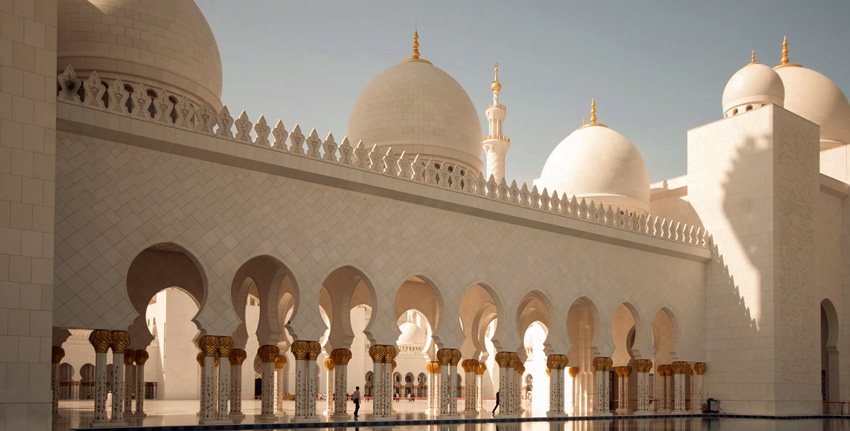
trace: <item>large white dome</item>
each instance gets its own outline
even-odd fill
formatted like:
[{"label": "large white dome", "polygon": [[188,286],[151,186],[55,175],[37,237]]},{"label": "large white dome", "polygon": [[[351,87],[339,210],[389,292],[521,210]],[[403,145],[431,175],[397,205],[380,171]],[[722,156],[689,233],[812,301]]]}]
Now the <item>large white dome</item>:
[{"label": "large white dome", "polygon": [[567,197],[576,196],[579,200],[584,198],[589,202],[601,203],[625,210],[646,214],[649,210],[650,184],[648,170],[643,158],[635,146],[621,134],[607,127],[600,125],[590,125],[579,128],[569,135],[552,151],[544,166],[540,177],[534,182],[540,191],[545,187],[551,193],[554,189],[559,194],[566,193]]},{"label": "large white dome", "polygon": [[729,117],[768,104],[775,104],[783,107],[785,96],[785,89],[781,78],[771,67],[758,63],[753,62],[743,67],[730,78],[724,90],[722,98],[722,105],[724,117]]},{"label": "large white dome", "polygon": [[424,347],[428,340],[428,336],[427,329],[421,326],[417,326],[415,322],[405,322],[400,327],[401,334],[397,342],[400,345]]},{"label": "large white dome", "polygon": [[476,175],[483,170],[482,155],[482,133],[480,119],[472,102],[460,84],[444,71],[424,60],[403,62],[387,69],[372,80],[359,96],[352,111],[348,126],[348,136],[352,143],[362,140],[367,147],[377,144],[385,149],[390,146],[397,155],[404,151],[409,157],[419,153],[421,161],[448,162],[472,169]]},{"label": "large white dome", "polygon": [[785,88],[785,108],[819,125],[820,129],[820,146],[821,150],[843,145],[850,144],[850,104],[844,94],[832,80],[820,73],[807,68],[796,66],[783,66],[776,69],[777,74],[781,77]]},{"label": "large white dome", "polygon": [[202,13],[193,0],[59,0],[58,10],[57,69],[60,74],[69,63],[84,80],[94,70],[108,84],[119,77],[125,82],[142,84],[187,97],[194,102],[207,101],[216,109],[221,108],[222,68],[218,47],[212,32]]}]

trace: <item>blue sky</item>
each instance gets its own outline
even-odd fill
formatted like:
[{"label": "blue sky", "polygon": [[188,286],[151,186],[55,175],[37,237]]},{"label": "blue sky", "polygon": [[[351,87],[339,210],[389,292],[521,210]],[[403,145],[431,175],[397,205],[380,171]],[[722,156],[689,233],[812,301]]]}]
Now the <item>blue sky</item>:
[{"label": "blue sky", "polygon": [[791,61],[821,72],[832,79],[847,94],[850,88],[850,0],[811,1],[744,0],[683,1],[407,1],[246,1],[197,0],[215,35],[222,58],[224,78],[223,100],[235,117],[244,108],[253,121],[263,114],[271,125],[281,118],[289,130],[297,122],[306,132],[315,127],[322,137],[331,131],[339,140],[345,135],[349,116],[357,96],[372,78],[410,55],[414,21],[418,24],[422,56],[450,74],[462,85],[480,111],[485,135],[484,108],[491,100],[492,62],[500,61],[501,101],[509,109],[504,132],[513,142],[506,159],[506,176],[521,183],[537,178],[551,150],[589,115],[590,99],[596,97],[599,119],[631,140],[646,159],[652,182],[686,174],[686,130],[721,118],[720,98],[728,78],[749,61],[751,49],[755,49],[757,61],[773,66],[779,63],[782,37],[788,35]]}]

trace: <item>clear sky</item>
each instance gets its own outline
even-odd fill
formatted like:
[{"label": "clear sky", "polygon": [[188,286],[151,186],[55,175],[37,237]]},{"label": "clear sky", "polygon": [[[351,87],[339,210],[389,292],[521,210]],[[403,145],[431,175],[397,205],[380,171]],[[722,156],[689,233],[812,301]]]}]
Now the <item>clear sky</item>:
[{"label": "clear sky", "polygon": [[721,95],[727,80],[750,60],[750,51],[755,48],[757,61],[773,66],[779,63],[782,37],[788,35],[791,61],[821,72],[832,79],[846,94],[850,93],[850,0],[786,1],[771,0],[651,1],[381,1],[245,1],[197,0],[215,35],[222,58],[224,77],[223,101],[235,117],[244,109],[253,121],[263,114],[271,125],[281,118],[289,131],[298,122],[305,134],[314,127],[322,138],[331,131],[340,143],[356,98],[371,79],[410,55],[414,21],[418,24],[422,57],[452,75],[465,89],[481,113],[483,133],[487,131],[483,107],[490,103],[493,61],[500,61],[501,101],[508,109],[504,132],[513,142],[506,160],[507,179],[529,182],[538,176],[551,150],[589,115],[591,97],[596,97],[599,120],[631,139],[646,160],[652,182],[686,174],[686,130],[721,118]]}]

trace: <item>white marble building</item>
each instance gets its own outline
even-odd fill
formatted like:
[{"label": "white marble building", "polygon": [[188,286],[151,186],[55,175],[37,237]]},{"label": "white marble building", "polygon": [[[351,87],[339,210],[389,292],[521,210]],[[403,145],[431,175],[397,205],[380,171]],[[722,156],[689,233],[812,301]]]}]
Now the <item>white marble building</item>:
[{"label": "white marble building", "polygon": [[[200,423],[227,422],[241,415],[240,400],[252,396],[255,373],[262,376],[262,420],[278,420],[283,393],[295,397],[294,421],[316,418],[316,396],[368,388],[374,417],[390,416],[395,390],[428,398],[432,415],[483,415],[480,400],[500,392],[502,416],[520,415],[529,382],[535,409],[554,416],[698,411],[707,397],[718,399],[725,413],[816,414],[834,410],[848,395],[847,277],[850,105],[838,86],[817,71],[790,63],[786,44],[777,68],[753,62],[730,76],[716,121],[688,131],[688,174],[651,185],[641,154],[594,103],[590,120],[556,145],[534,184],[518,184],[503,176],[511,145],[498,76],[491,83],[494,104],[477,108],[450,74],[420,57],[416,41],[413,54],[374,78],[355,103],[347,133],[320,135],[287,119],[275,122],[223,104],[221,63],[213,32],[193,1],[40,0],[0,12],[4,28],[0,39],[15,55],[3,57],[0,97],[0,336],[8,347],[0,355],[0,413],[9,429],[47,429],[59,397],[93,397],[96,425],[121,423],[126,415],[143,415],[146,382],[166,399],[200,399]],[[341,418],[351,414],[340,395],[327,413]],[[483,114],[490,124],[486,136],[479,125]],[[450,388],[460,388],[463,410]]]}]

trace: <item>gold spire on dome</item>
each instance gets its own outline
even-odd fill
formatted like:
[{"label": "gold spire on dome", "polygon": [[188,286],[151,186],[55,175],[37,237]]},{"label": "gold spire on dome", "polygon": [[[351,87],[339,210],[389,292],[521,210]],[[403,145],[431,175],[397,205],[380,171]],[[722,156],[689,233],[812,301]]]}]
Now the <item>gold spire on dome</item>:
[{"label": "gold spire on dome", "polygon": [[785,67],[803,67],[799,64],[794,64],[789,62],[788,51],[788,45],[787,36],[785,36],[783,40],[782,58],[780,64],[773,69],[777,69]]},{"label": "gold spire on dome", "polygon": [[583,121],[582,125],[584,125],[582,126],[587,125],[586,118],[586,116],[583,116],[582,123]]},{"label": "gold spire on dome", "polygon": [[755,64],[757,63],[755,57],[755,50],[752,50],[751,59],[751,63],[749,64]]},{"label": "gold spire on dome", "polygon": [[414,36],[413,38],[412,53],[411,58],[403,60],[402,63],[409,62],[422,62],[426,63],[431,64],[431,62],[420,58],[419,47],[419,42],[418,29],[415,28]]},{"label": "gold spire on dome", "polygon": [[604,124],[600,123],[597,122],[596,107],[595,98],[592,99],[591,108],[591,114],[590,123],[585,124],[580,128],[593,127],[593,126],[608,127]]},{"label": "gold spire on dome", "polygon": [[491,89],[492,91],[497,92],[501,90],[501,85],[498,79],[498,71],[499,63],[495,61],[494,68],[494,79],[491,85]]}]

